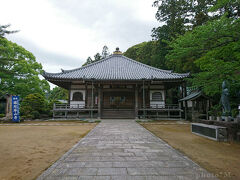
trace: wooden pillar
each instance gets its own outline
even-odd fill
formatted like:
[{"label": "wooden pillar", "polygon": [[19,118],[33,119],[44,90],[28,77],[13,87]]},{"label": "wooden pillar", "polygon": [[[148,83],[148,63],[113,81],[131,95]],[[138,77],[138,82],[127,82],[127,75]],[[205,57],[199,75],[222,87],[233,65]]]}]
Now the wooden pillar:
[{"label": "wooden pillar", "polygon": [[[183,92],[183,85],[181,83],[179,86],[180,92],[181,90],[180,95],[180,99],[182,99],[184,97]],[[180,105],[181,110],[183,110],[183,106],[184,102],[182,101],[181,100]],[[181,116],[182,118],[182,113]]]},{"label": "wooden pillar", "polygon": [[184,84],[180,85],[181,89],[181,98],[185,97],[184,96],[184,85],[182,85]]},{"label": "wooden pillar", "polygon": [[181,107],[182,103],[183,102],[179,102],[179,117],[182,118],[182,105]]},{"label": "wooden pillar", "polygon": [[195,100],[193,100],[192,103],[192,121],[194,118],[194,112]]},{"label": "wooden pillar", "polygon": [[67,120],[67,110],[65,110],[65,117]]},{"label": "wooden pillar", "polygon": [[164,109],[166,106],[167,93],[166,87],[164,85]]},{"label": "wooden pillar", "polygon": [[148,83],[148,91],[147,94],[148,92],[147,97],[147,104],[150,108],[150,80]]},{"label": "wooden pillar", "polygon": [[164,88],[164,91],[163,89],[164,95],[163,94],[164,97],[164,109],[166,105],[167,89],[166,90],[167,87],[165,83],[163,84]]},{"label": "wooden pillar", "polygon": [[[185,105],[184,103],[185,107],[184,110],[185,108],[185,120],[187,120],[188,107],[187,102],[188,101],[184,101]],[[186,83],[184,83],[183,88],[184,93],[184,97],[188,96],[187,95]]]},{"label": "wooden pillar", "polygon": [[145,119],[146,114],[145,109],[145,82],[143,79],[143,118]]},{"label": "wooden pillar", "polygon": [[101,111],[102,97],[102,90],[100,84],[98,86],[98,119],[101,119]]},{"label": "wooden pillar", "polygon": [[68,89],[68,104],[70,104],[71,98],[71,82],[70,85]]},{"label": "wooden pillar", "polygon": [[209,108],[210,104],[209,106],[209,100],[207,98],[207,102],[206,113],[206,119],[209,120]]},{"label": "wooden pillar", "polygon": [[71,96],[71,89],[69,89],[68,96],[69,96],[68,99],[68,104],[70,104]]},{"label": "wooden pillar", "polygon": [[85,87],[85,107],[88,108],[88,84],[86,82]]},{"label": "wooden pillar", "polygon": [[56,104],[54,102],[53,107],[53,120],[55,117],[55,112]]},{"label": "wooden pillar", "polygon": [[135,89],[135,119],[138,119],[138,87],[136,84]]},{"label": "wooden pillar", "polygon": [[67,120],[67,112],[68,114],[67,109],[67,103],[65,106],[65,117]]},{"label": "wooden pillar", "polygon": [[91,92],[91,120],[93,117],[93,112],[94,102],[94,98],[93,85],[93,81],[92,79]]}]

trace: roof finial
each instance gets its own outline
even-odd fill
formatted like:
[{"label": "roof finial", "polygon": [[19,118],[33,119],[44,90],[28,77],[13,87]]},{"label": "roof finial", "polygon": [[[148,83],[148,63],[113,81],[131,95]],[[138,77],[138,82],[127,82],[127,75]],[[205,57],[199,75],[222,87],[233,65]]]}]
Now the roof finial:
[{"label": "roof finial", "polygon": [[118,48],[117,46],[116,51],[113,52],[113,54],[117,54],[122,55],[122,53],[119,49],[119,46]]}]

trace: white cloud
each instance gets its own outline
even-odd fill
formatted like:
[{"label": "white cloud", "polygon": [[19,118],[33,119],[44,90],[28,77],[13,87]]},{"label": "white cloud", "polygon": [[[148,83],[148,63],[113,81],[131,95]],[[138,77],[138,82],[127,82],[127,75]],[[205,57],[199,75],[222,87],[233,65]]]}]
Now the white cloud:
[{"label": "white cloud", "polygon": [[45,70],[52,72],[59,71],[60,67],[65,69],[69,69],[79,67],[86,60],[88,56],[92,56],[101,50],[104,45],[107,45],[112,52],[118,46],[120,50],[124,51],[131,46],[141,42],[150,40],[151,29],[159,24],[155,19],[155,14],[156,10],[152,6],[153,1],[139,0],[67,0],[16,0],[1,1],[0,14],[0,24],[12,24],[12,29],[19,29],[21,32],[6,37],[21,45],[36,55],[38,61],[42,63]]}]

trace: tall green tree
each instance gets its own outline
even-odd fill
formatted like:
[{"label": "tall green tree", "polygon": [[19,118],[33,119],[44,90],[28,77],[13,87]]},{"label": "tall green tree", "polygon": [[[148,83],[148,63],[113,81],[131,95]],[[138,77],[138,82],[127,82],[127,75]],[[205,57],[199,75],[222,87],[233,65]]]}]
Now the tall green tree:
[{"label": "tall green tree", "polygon": [[214,17],[208,11],[209,7],[212,7],[216,2],[216,0],[178,0],[180,1],[172,0],[154,0],[153,6],[157,8],[156,18],[162,25],[156,28],[153,28],[152,33],[152,37],[155,42],[153,48],[151,59],[152,63],[151,64],[152,66],[156,66],[160,68],[176,70],[180,72],[184,72],[189,69],[192,69],[189,71],[198,71],[198,69],[195,65],[191,68],[189,64],[182,63],[177,66],[180,68],[176,69],[177,65],[169,61],[166,57],[169,52],[172,48],[168,44],[173,40],[182,35],[186,32],[204,24],[209,20]]},{"label": "tall green tree", "polygon": [[93,61],[91,57],[88,57],[85,64],[91,64]]},{"label": "tall green tree", "polygon": [[101,57],[100,53],[96,53],[94,56],[94,62],[98,61],[102,59],[102,55]]},{"label": "tall green tree", "polygon": [[12,25],[9,24],[7,25],[0,25],[0,38],[1,38],[5,37],[5,35],[14,33],[19,32],[15,30],[13,31],[7,29]]},{"label": "tall green tree", "polygon": [[220,16],[224,15],[224,14],[229,18],[239,18],[240,16],[240,0],[218,0],[216,4],[216,5],[209,9],[212,12],[217,12],[217,15]]},{"label": "tall green tree", "polygon": [[90,57],[88,57],[86,61],[82,66],[83,66],[96,62],[105,58],[109,56],[110,55],[108,47],[105,45],[102,50],[102,51],[101,55],[100,53],[96,53],[94,56],[94,59],[93,59]]},{"label": "tall green tree", "polygon": [[173,38],[170,33],[170,26],[168,25],[165,25],[161,26],[152,30],[152,37],[155,42],[153,46],[152,58],[152,62],[151,64],[152,66],[164,69],[169,69],[169,67],[167,65],[166,56],[168,53],[170,49],[167,42],[172,40],[171,39]]},{"label": "tall green tree", "polygon": [[184,23],[185,17],[182,16],[187,13],[188,9],[188,5],[186,1],[184,0],[178,0],[180,1],[172,0],[155,0],[153,4],[154,7],[157,7],[156,19],[161,22],[166,24],[169,28],[169,32],[170,36],[176,36],[176,34],[183,34],[185,30]]},{"label": "tall green tree", "polygon": [[20,95],[22,98],[31,93],[39,93],[45,95],[50,89],[48,82],[45,80],[41,80],[39,77],[42,71],[42,65],[37,62],[33,54],[17,44],[10,41],[5,38],[0,38],[0,56],[5,62],[0,64],[0,77],[2,80],[0,88],[0,91],[3,93],[15,94]]},{"label": "tall green tree", "polygon": [[144,42],[131,47],[128,49],[127,50],[124,54],[126,56],[130,58],[149,65],[151,64],[152,47],[153,42],[151,41],[147,42]]},{"label": "tall green tree", "polygon": [[109,56],[110,54],[108,47],[105,45],[102,50],[102,58],[105,58]]},{"label": "tall green tree", "polygon": [[8,53],[8,48],[7,48],[3,45],[6,44],[4,41],[6,35],[9,34],[15,33],[19,31],[11,31],[7,29],[11,26],[9,25],[0,25],[0,42],[1,40],[0,47],[0,72],[7,74],[13,74],[14,72],[5,68],[4,67],[5,65],[6,67],[10,60],[11,61],[16,61],[16,59],[11,57],[7,57],[3,55]]},{"label": "tall green tree", "polygon": [[67,90],[60,87],[54,87],[50,92],[49,97],[48,95],[48,99],[49,101],[64,100],[68,100],[69,96],[68,98],[68,92]]},{"label": "tall green tree", "polygon": [[[240,87],[240,19],[234,20],[235,19],[224,16],[221,19],[215,20],[208,23],[202,26],[197,27],[192,31],[186,33],[170,43],[172,49],[166,58],[173,64],[175,64],[175,68],[179,71],[193,71],[193,78],[191,81],[194,86],[198,87],[202,87],[205,93],[211,96],[215,96],[219,98],[221,91],[221,85],[224,79],[225,80],[229,81],[232,90],[236,89]],[[194,71],[193,68],[194,67],[198,68],[199,72]]]},{"label": "tall green tree", "polygon": [[[195,27],[203,24],[213,17],[213,16],[209,11],[209,7],[211,7],[215,5],[217,1],[215,0],[161,0],[155,0],[153,4],[153,6],[157,8],[156,19],[163,24],[159,27],[167,26],[164,29],[168,29],[167,30],[169,38],[170,37],[176,38],[178,35],[182,35],[188,30],[190,30]],[[152,32],[152,36],[156,39],[162,39],[162,33],[157,31],[162,31],[163,29],[159,28],[154,28]],[[156,36],[159,34],[161,36]]]},{"label": "tall green tree", "polygon": [[145,64],[153,66],[159,68],[163,69],[167,69],[165,61],[165,55],[164,48],[162,49],[161,47],[160,41],[150,41],[148,42],[144,42],[133,46],[129,48],[128,48],[126,52],[124,52],[124,55],[130,58],[138,61]]}]

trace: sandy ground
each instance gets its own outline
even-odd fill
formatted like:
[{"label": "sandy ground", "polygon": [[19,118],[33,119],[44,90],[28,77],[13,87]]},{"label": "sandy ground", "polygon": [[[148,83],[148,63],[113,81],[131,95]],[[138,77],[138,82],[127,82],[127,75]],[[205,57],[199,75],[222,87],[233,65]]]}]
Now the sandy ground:
[{"label": "sandy ground", "polygon": [[217,176],[221,179],[240,179],[240,143],[232,143],[218,142],[214,141],[195,135],[190,132],[190,125],[168,125],[158,124],[154,123],[154,125],[150,123],[141,123],[143,126],[157,136],[161,138],[168,143],[173,147],[177,149],[183,153],[203,167]]},{"label": "sandy ground", "polygon": [[[84,136],[93,128],[97,125],[94,123],[87,123],[81,124],[76,122],[75,125],[69,126],[63,125],[65,126],[16,126],[0,126],[0,180],[19,179],[23,180],[27,180],[36,179],[40,174],[57,160]],[[58,124],[62,122],[49,122],[50,125],[56,123]],[[44,121],[44,124],[49,123]],[[75,124],[72,121],[71,124]]]}]

